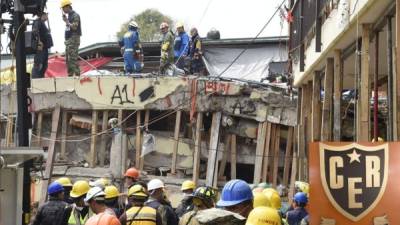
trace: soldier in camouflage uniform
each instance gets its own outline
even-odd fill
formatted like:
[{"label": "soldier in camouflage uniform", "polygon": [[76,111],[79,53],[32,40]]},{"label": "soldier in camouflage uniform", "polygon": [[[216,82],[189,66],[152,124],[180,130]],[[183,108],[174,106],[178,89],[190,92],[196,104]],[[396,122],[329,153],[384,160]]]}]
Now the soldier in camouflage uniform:
[{"label": "soldier in camouflage uniform", "polygon": [[66,24],[65,38],[66,54],[66,60],[68,72],[68,76],[80,76],[80,70],[78,62],[78,57],[79,57],[78,53],[80,42],[80,37],[82,33],[81,28],[81,23],[80,16],[72,8],[71,4],[72,4],[70,0],[62,0],[61,5],[63,12],[63,19]]},{"label": "soldier in camouflage uniform", "polygon": [[160,25],[160,29],[163,36],[162,37],[161,48],[160,69],[160,73],[165,75],[166,74],[172,75],[173,74],[174,54],[174,36],[175,36],[171,30],[169,30],[169,25],[164,22]]}]

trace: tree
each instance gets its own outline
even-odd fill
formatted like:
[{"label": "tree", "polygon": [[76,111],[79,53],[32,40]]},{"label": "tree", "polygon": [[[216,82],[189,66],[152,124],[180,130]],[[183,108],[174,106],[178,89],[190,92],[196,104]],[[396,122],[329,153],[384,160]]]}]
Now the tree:
[{"label": "tree", "polygon": [[122,24],[120,31],[117,32],[118,39],[122,38],[126,31],[127,31],[129,22],[133,20],[139,25],[140,37],[141,41],[158,41],[161,35],[160,34],[159,27],[162,22],[167,22],[171,26],[173,22],[172,18],[168,16],[163,14],[155,9],[147,9],[141,13],[134,16],[128,21]]}]

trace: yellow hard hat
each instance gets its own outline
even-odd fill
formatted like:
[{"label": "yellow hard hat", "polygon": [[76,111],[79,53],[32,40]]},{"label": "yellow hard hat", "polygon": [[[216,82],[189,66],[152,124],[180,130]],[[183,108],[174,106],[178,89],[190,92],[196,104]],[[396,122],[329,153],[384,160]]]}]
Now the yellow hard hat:
[{"label": "yellow hard hat", "polygon": [[184,23],[182,22],[177,22],[176,27],[176,28],[183,27],[184,27]]},{"label": "yellow hard hat", "polygon": [[187,180],[183,182],[181,187],[181,191],[190,190],[190,189],[194,190],[196,187],[195,183],[191,180]]},{"label": "yellow hard hat", "polygon": [[265,193],[264,193],[267,197],[270,203],[272,208],[276,209],[280,209],[281,207],[281,200],[280,196],[276,192],[270,191]]},{"label": "yellow hard hat", "polygon": [[263,193],[257,192],[258,193],[254,193],[253,204],[253,206],[254,208],[263,206],[270,207],[271,205],[267,196]]},{"label": "yellow hard hat", "polygon": [[66,7],[64,6],[72,5],[72,4],[71,0],[61,0],[61,8]]},{"label": "yellow hard hat", "polygon": [[67,177],[62,177],[56,180],[56,181],[62,185],[64,187],[71,187],[73,186],[70,179]]},{"label": "yellow hard hat", "polygon": [[300,181],[296,181],[295,184],[295,188],[302,192],[306,193],[307,195],[309,192],[309,184],[306,182]]},{"label": "yellow hard hat", "polygon": [[281,225],[281,219],[278,213],[275,209],[268,207],[258,207],[253,209],[250,213],[246,222],[246,225]]},{"label": "yellow hard hat", "polygon": [[144,198],[148,197],[148,195],[145,189],[142,185],[138,184],[135,185],[130,188],[129,187],[128,193],[128,197],[135,197]]},{"label": "yellow hard hat", "polygon": [[278,194],[279,196],[279,193],[276,189],[272,188],[265,188],[263,191],[264,194],[268,192],[274,192]]},{"label": "yellow hard hat", "polygon": [[80,197],[84,195],[89,191],[90,187],[88,182],[84,180],[80,180],[75,182],[70,193],[70,195],[72,198],[76,198]]},{"label": "yellow hard hat", "polygon": [[119,192],[117,187],[113,185],[108,185],[110,186],[106,186],[104,191],[106,195],[105,194],[105,199],[109,199],[113,198],[118,197],[120,193]]}]

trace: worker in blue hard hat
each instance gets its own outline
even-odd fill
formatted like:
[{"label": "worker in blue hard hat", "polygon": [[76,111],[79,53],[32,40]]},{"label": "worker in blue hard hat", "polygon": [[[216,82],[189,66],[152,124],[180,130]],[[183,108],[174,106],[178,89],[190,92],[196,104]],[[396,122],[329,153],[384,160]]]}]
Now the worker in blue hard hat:
[{"label": "worker in blue hard hat", "polygon": [[48,190],[49,200],[40,207],[32,224],[35,225],[47,224],[48,225],[55,225],[62,224],[67,203],[63,202],[64,194],[64,189],[62,185],[56,181],[48,185]]},{"label": "worker in blue hard hat", "polygon": [[247,218],[250,212],[253,208],[253,196],[252,191],[250,187],[246,182],[242,180],[236,179],[237,180],[232,180],[226,183],[222,191],[221,198],[217,203],[217,207],[222,207],[226,210],[239,214]]},{"label": "worker in blue hard hat", "polygon": [[308,198],[306,194],[303,192],[299,192],[295,194],[293,198],[294,205],[294,209],[290,211],[288,211],[286,216],[288,224],[291,225],[295,225],[300,224],[304,217],[305,217],[309,214],[308,213],[305,208],[308,202]]}]

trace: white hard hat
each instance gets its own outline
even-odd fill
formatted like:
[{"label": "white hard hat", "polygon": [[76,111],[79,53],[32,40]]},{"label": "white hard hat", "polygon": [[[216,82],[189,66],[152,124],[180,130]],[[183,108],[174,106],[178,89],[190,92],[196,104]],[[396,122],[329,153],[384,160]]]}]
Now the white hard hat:
[{"label": "white hard hat", "polygon": [[129,26],[137,28],[138,26],[138,25],[135,21],[131,21],[129,24]]},{"label": "white hard hat", "polygon": [[98,187],[94,187],[90,189],[87,194],[84,200],[86,202],[90,201],[92,199],[101,200],[101,198],[105,199],[105,192],[101,189],[103,188]]},{"label": "white hard hat", "polygon": [[148,187],[148,191],[150,191],[161,188],[164,188],[164,183],[159,179],[153,179],[149,181],[147,185]]}]

